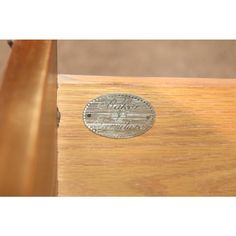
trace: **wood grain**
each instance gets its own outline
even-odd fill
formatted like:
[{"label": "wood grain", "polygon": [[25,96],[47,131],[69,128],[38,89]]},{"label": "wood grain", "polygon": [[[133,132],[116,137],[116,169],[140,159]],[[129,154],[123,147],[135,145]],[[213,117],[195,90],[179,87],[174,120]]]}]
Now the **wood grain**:
[{"label": "wood grain", "polygon": [[57,75],[56,56],[56,42],[48,40],[42,41],[16,41],[13,46],[10,58],[4,76],[0,92],[0,195],[55,195],[57,192],[57,159],[56,146],[57,142],[56,113],[56,94]]},{"label": "wood grain", "polygon": [[[172,78],[142,78],[81,76],[59,75],[59,85],[58,103],[62,116],[59,131],[59,195],[65,196],[72,195],[80,196],[84,195],[91,196],[209,196],[236,196],[236,80],[230,79],[194,79]],[[128,139],[111,139],[99,136],[93,133],[84,126],[82,118],[82,112],[87,102],[98,96],[113,92],[118,93],[123,92],[141,96],[153,105],[157,114],[157,118],[153,128],[141,136]]]}]

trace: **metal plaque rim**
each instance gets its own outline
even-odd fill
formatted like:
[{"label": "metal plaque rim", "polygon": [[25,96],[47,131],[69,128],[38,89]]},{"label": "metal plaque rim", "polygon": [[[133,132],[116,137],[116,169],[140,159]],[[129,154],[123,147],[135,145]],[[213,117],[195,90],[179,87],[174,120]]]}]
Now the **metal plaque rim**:
[{"label": "metal plaque rim", "polygon": [[[157,113],[156,112],[154,108],[149,101],[137,95],[132,94],[128,93],[106,93],[108,94],[101,95],[89,101],[84,107],[82,116],[85,127],[91,132],[92,132],[95,134],[100,136],[100,137],[112,139],[118,140],[134,138],[142,135],[150,130],[153,126],[155,122]],[[130,96],[142,101],[143,102],[148,106],[153,114],[152,125],[143,131],[143,132],[135,134],[135,135],[120,138],[118,137],[112,137],[103,135],[97,132],[93,129],[89,128],[87,124],[86,123],[86,119],[85,115],[87,107],[92,103],[102,97],[105,97],[110,95],[123,96],[123,95]]]}]

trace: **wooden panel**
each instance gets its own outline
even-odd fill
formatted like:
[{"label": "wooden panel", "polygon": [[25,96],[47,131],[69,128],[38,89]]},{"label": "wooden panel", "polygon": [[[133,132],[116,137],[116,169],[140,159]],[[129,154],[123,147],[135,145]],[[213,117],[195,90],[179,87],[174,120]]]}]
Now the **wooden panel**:
[{"label": "wooden panel", "polygon": [[[230,79],[198,79],[164,78],[94,77],[61,75],[59,79],[59,89],[58,102],[62,115],[59,131],[59,195],[95,195],[124,196],[179,195],[236,195],[236,80]],[[122,92],[134,94],[142,97],[151,103],[156,110],[157,118],[153,128],[143,135],[129,139],[111,139],[99,136],[88,130],[83,124],[82,113],[87,102],[98,96],[113,92],[118,93]]]},{"label": "wooden panel", "polygon": [[13,46],[11,55],[4,76],[0,92],[0,195],[55,195],[57,192],[57,186],[56,145],[57,141],[56,114],[56,85],[57,81],[56,50],[56,42],[52,41],[16,41]]}]

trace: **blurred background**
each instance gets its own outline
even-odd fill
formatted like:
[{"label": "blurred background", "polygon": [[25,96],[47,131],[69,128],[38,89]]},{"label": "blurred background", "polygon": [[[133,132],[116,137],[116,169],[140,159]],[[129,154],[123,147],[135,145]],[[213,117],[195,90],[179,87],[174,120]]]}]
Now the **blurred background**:
[{"label": "blurred background", "polygon": [[[135,76],[149,76],[172,77],[199,77],[222,78],[236,78],[236,40],[58,40],[58,73],[63,74],[98,75]],[[2,74],[10,52],[10,49],[5,40],[0,40],[0,77]]]}]

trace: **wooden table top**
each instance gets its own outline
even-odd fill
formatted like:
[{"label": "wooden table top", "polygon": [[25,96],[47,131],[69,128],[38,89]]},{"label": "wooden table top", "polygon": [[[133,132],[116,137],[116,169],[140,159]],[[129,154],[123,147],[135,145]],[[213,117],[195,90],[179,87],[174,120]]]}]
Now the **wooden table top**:
[{"label": "wooden table top", "polygon": [[[58,105],[62,115],[58,135],[58,149],[59,154],[58,161],[59,195],[64,196],[198,196],[229,196],[236,195],[236,80],[230,79],[145,78],[91,76],[59,75]],[[142,97],[151,103],[156,110],[157,116],[154,126],[146,133],[138,137],[127,139],[112,139],[96,135],[85,127],[82,117],[83,110],[88,101],[104,94],[119,92],[130,93]]]}]

